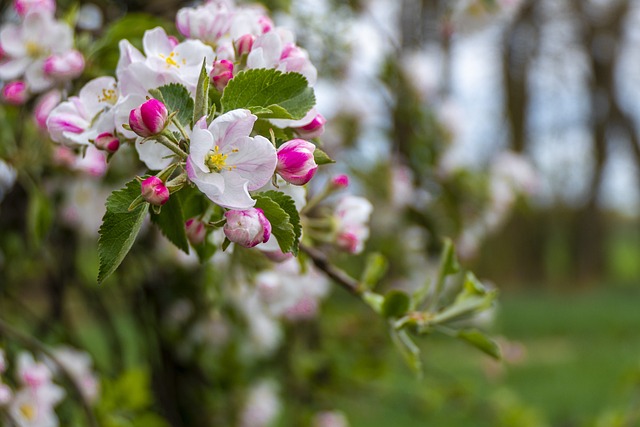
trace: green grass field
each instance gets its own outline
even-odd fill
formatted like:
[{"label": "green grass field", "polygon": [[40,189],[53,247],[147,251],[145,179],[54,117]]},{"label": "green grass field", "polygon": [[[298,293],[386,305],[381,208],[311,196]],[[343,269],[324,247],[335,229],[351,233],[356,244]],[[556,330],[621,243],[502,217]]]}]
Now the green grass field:
[{"label": "green grass field", "polygon": [[627,291],[594,291],[575,295],[506,295],[502,297],[494,328],[496,334],[523,345],[525,349],[524,356],[517,363],[501,365],[495,364],[482,354],[469,350],[464,344],[443,338],[430,339],[424,346],[425,377],[420,381],[416,380],[391,348],[386,355],[388,366],[377,374],[353,373],[361,387],[334,397],[336,405],[347,413],[353,427],[414,426],[515,426],[640,426],[640,421],[615,422],[612,418],[619,412],[627,415],[638,405],[640,376],[640,294]]}]

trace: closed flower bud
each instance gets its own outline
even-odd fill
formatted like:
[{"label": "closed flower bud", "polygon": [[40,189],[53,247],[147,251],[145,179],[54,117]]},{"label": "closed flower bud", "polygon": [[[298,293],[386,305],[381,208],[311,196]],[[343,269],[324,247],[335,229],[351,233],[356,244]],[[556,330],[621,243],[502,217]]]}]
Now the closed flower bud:
[{"label": "closed flower bud", "polygon": [[242,56],[251,52],[254,42],[256,38],[253,34],[245,34],[237,39],[235,42],[235,46],[237,51],[238,56]]},{"label": "closed flower bud", "polygon": [[225,213],[226,222],[223,228],[224,233],[230,241],[245,247],[250,248],[269,240],[271,233],[271,225],[261,208],[250,208],[245,210],[230,210]]},{"label": "closed flower bud", "polygon": [[45,74],[59,80],[69,80],[77,77],[83,72],[85,65],[84,57],[78,50],[72,50],[60,55],[50,55],[45,61],[43,65],[43,70]]},{"label": "closed flower bud", "polygon": [[159,206],[165,204],[168,200],[170,196],[169,191],[161,179],[156,176],[151,176],[142,181],[141,186],[141,193],[144,199],[151,204]]},{"label": "closed flower bud", "polygon": [[129,117],[129,125],[132,131],[142,137],[148,137],[159,134],[163,131],[167,124],[168,115],[168,111],[166,107],[162,102],[155,99],[149,99],[139,107],[131,110]]},{"label": "closed flower bud", "polygon": [[300,127],[294,128],[297,134],[304,138],[308,139],[315,138],[321,136],[324,132],[324,127],[326,120],[321,114],[317,114],[309,123],[305,125]]},{"label": "closed flower bud", "polygon": [[43,95],[38,99],[34,109],[34,114],[35,120],[38,126],[43,130],[47,130],[47,125],[46,123],[50,113],[62,100],[62,95],[60,91],[56,89],[50,91]]},{"label": "closed flower bud", "polygon": [[56,8],[56,4],[55,0],[14,0],[14,8],[18,15],[22,17],[26,16],[29,12],[36,11],[42,13],[53,14]]},{"label": "closed flower bud", "polygon": [[315,145],[307,141],[300,139],[294,139],[283,144],[278,148],[277,153],[278,159],[276,171],[285,181],[297,185],[303,185],[310,181],[316,173],[317,167],[314,157]]},{"label": "closed flower bud", "polygon": [[341,249],[349,253],[354,254],[360,253],[362,250],[364,242],[363,239],[359,238],[358,234],[353,232],[348,231],[344,231],[336,236],[336,245]]},{"label": "closed flower bud", "polygon": [[233,77],[233,72],[234,66],[232,62],[227,60],[220,60],[218,61],[214,61],[212,70],[210,76],[214,85],[218,91],[222,92],[228,83]]},{"label": "closed flower bud", "polygon": [[342,174],[336,176],[332,178],[330,182],[332,187],[335,189],[340,189],[348,187],[349,183],[349,179],[347,175]]},{"label": "closed flower bud", "polygon": [[112,153],[116,152],[120,146],[120,142],[118,138],[111,133],[106,132],[100,134],[95,138],[94,143],[96,147],[107,152]]},{"label": "closed flower bud", "polygon": [[25,103],[28,99],[29,94],[27,88],[26,84],[22,81],[15,81],[5,85],[2,90],[2,94],[3,98],[7,103],[15,105],[21,105]]},{"label": "closed flower bud", "polygon": [[189,241],[190,242],[195,245],[200,244],[203,242],[206,236],[206,230],[205,225],[200,219],[193,217],[195,218],[191,218],[185,222],[185,227],[186,235]]}]

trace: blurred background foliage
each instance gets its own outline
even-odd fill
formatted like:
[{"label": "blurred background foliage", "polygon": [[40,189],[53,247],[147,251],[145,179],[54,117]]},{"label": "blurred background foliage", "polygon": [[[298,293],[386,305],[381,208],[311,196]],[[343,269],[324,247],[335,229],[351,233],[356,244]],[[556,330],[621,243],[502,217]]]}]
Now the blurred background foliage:
[{"label": "blurred background foliage", "polygon": [[[234,303],[220,298],[224,280],[213,267],[195,268],[170,261],[178,255],[169,251],[149,257],[161,237],[145,233],[113,279],[98,289],[95,283],[97,264],[95,236],[78,233],[77,225],[64,222],[59,207],[65,197],[59,189],[77,178],[51,165],[51,143],[40,135],[18,108],[0,107],[0,154],[21,171],[18,184],[6,194],[0,208],[0,314],[47,343],[65,342],[88,351],[102,377],[102,399],[95,411],[104,426],[163,426],[236,425],[244,394],[254,378],[277,378],[282,407],[278,426],[309,425],[312,414],[325,409],[343,410],[352,426],[633,426],[639,424],[640,342],[637,338],[640,259],[638,219],[640,146],[637,137],[640,41],[636,30],[640,11],[635,1],[531,0],[514,1],[362,0],[325,2],[272,0],[263,2],[283,22],[294,25],[300,44],[306,47],[325,82],[318,85],[319,108],[331,120],[324,150],[345,162],[336,168],[353,176],[355,185],[375,206],[367,252],[381,252],[390,262],[382,287],[413,289],[430,273],[445,235],[457,241],[463,265],[501,289],[500,305],[486,322],[502,339],[503,363],[467,351],[463,344],[435,337],[423,344],[424,379],[416,379],[391,344],[384,322],[341,290],[324,302],[319,318],[284,325],[282,346],[270,357],[248,357],[242,348],[248,328]],[[86,79],[112,73],[118,58],[117,41],[125,37],[139,47],[144,30],[160,24],[175,35],[173,17],[184,1],[96,1],[109,27],[81,35],[77,43],[88,56]],[[505,208],[495,208],[494,167],[504,150],[524,156],[536,169],[535,191],[520,188]],[[171,325],[167,318],[179,299],[195,302],[187,318]],[[355,276],[362,270],[367,255],[333,260]],[[83,425],[77,408],[68,403],[60,412],[69,425]],[[235,320],[222,345],[215,329],[222,317]],[[185,332],[204,319],[208,332],[196,339],[185,340]],[[122,181],[116,164],[106,177],[115,189]],[[20,345],[3,339],[1,346],[14,353]],[[60,0],[59,10],[72,10],[77,3]]]}]

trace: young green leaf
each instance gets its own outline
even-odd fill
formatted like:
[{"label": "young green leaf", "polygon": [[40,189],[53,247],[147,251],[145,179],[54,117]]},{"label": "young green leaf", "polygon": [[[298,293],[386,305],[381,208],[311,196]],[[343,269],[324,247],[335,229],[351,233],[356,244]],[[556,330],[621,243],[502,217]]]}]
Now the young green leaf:
[{"label": "young green leaf", "polygon": [[500,348],[496,342],[492,340],[482,332],[476,329],[466,329],[464,330],[459,330],[456,335],[460,339],[477,348],[496,359],[500,360],[502,357]]},{"label": "young green leaf", "polygon": [[299,213],[296,208],[295,203],[291,197],[279,191],[270,190],[262,193],[261,194],[268,197],[275,202],[285,211],[289,218],[289,221],[293,228],[294,234],[294,240],[290,251],[296,256],[298,255],[299,245],[299,241],[301,237],[301,232],[302,232]]},{"label": "young green leaf", "polygon": [[193,122],[194,124],[203,117],[208,115],[209,111],[209,87],[210,79],[206,69],[206,57],[203,61],[201,71],[196,89],[195,102],[193,113]]},{"label": "young green leaf", "polygon": [[185,253],[189,254],[189,246],[185,230],[185,220],[180,198],[176,195],[172,195],[164,206],[163,204],[160,214],[151,213],[151,221],[159,227],[163,235],[177,247]]},{"label": "young green leaf", "polygon": [[309,87],[306,78],[300,74],[293,72],[285,73],[272,69],[252,69],[240,72],[229,82],[223,93],[221,105],[225,112],[241,108],[249,109],[261,118],[291,119],[296,120],[302,119],[305,115],[315,104],[315,97],[313,89]]},{"label": "young green leaf", "polygon": [[405,361],[412,370],[418,377],[422,377],[422,363],[420,357],[420,350],[412,340],[406,331],[407,330],[396,330],[395,328],[391,328],[390,333],[393,342],[402,355]]},{"label": "young green leaf", "polygon": [[314,159],[316,163],[316,164],[320,165],[329,164],[335,163],[335,160],[331,159],[326,153],[318,148],[317,147],[314,151]]},{"label": "young green leaf", "polygon": [[266,194],[272,192],[267,192],[254,195],[256,202],[255,207],[262,209],[265,215],[271,224],[272,229],[271,233],[277,240],[279,246],[283,253],[293,252],[295,246],[297,251],[296,234],[289,215],[279,204]]},{"label": "young green leaf", "polygon": [[194,102],[185,86],[176,83],[172,83],[148,91],[155,98],[164,103],[170,112],[178,112],[176,116],[177,120],[185,127],[189,126],[193,117],[194,111]]},{"label": "young green leaf", "polygon": [[399,290],[390,290],[385,296],[384,301],[382,307],[382,315],[386,317],[392,317],[397,318],[403,316],[407,312],[409,308],[411,303],[410,298],[406,293]]},{"label": "young green leaf", "polygon": [[381,254],[376,252],[371,254],[367,257],[366,265],[360,280],[361,286],[365,289],[370,290],[374,288],[386,273],[388,268],[388,260]]},{"label": "young green leaf", "polygon": [[115,271],[131,248],[139,231],[149,206],[147,203],[140,205],[129,213],[128,208],[131,203],[140,193],[140,185],[138,181],[132,180],[122,189],[114,192],[107,200],[106,206],[107,210],[103,218],[103,222],[99,231],[98,251],[100,262],[98,277],[98,283],[101,283]]}]

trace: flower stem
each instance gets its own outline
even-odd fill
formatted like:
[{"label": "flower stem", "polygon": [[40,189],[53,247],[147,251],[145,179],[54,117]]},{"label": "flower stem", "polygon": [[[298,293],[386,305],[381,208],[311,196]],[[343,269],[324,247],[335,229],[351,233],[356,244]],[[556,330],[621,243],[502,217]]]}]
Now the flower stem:
[{"label": "flower stem", "polygon": [[182,159],[185,159],[189,156],[173,142],[163,135],[157,135],[156,140],[163,145],[168,148],[176,154]]}]

